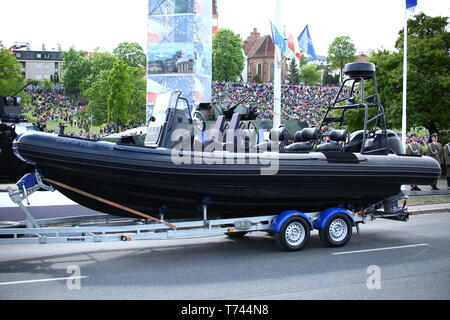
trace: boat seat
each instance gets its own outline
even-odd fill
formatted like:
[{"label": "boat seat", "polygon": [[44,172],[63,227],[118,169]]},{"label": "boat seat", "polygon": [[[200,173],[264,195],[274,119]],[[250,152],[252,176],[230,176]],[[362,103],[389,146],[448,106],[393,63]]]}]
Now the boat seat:
[{"label": "boat seat", "polygon": [[226,135],[226,139],[224,147],[224,150],[228,151],[237,152],[238,150],[238,143],[241,143],[241,137],[240,139],[241,133],[240,125],[241,121],[241,114],[237,113],[234,113],[232,118],[229,124],[229,126],[225,133]]},{"label": "boat seat", "polygon": [[289,153],[307,153],[313,151],[314,141],[318,140],[319,134],[319,130],[316,128],[306,128],[297,132],[295,136],[296,143],[290,145],[284,148],[284,152]]},{"label": "boat seat", "polygon": [[245,151],[245,153],[252,153],[256,152],[256,147],[258,138],[256,132],[248,129],[246,129],[241,131],[241,147],[240,151]]},{"label": "boat seat", "polygon": [[326,152],[343,151],[343,148],[340,143],[342,142],[346,143],[348,136],[348,134],[346,130],[333,130],[330,134],[330,140],[332,141],[321,146],[317,147],[316,151],[319,152]]},{"label": "boat seat", "polygon": [[[278,129],[272,129],[270,132],[269,137],[270,141],[269,141],[256,145],[257,152],[263,151],[276,152],[284,152],[289,134],[288,130],[284,127],[282,127]],[[276,147],[275,151],[272,147]]]},{"label": "boat seat", "polygon": [[219,116],[213,129],[211,138],[205,141],[201,141],[198,137],[196,137],[194,143],[194,147],[199,147],[201,144],[201,150],[203,151],[208,147],[213,144],[215,144],[214,150],[218,150],[223,151],[224,149],[225,144],[223,142],[223,136],[225,124],[225,117],[223,116]]},{"label": "boat seat", "polygon": [[342,151],[342,147],[339,143],[335,142],[330,142],[316,148],[316,151],[319,152],[337,152]]},{"label": "boat seat", "polygon": [[345,146],[344,151],[347,152],[357,153],[361,152],[363,142],[364,138],[364,131],[358,131],[354,133],[353,133],[350,138],[350,142]]}]

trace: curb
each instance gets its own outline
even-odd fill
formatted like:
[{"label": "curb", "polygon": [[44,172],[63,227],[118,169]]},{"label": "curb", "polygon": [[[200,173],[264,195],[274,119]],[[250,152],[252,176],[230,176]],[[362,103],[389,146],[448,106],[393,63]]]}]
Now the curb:
[{"label": "curb", "polygon": [[450,203],[446,203],[448,204],[434,205],[426,206],[415,206],[410,207],[410,211],[411,215],[415,216],[418,215],[430,214],[439,213],[450,213]]}]

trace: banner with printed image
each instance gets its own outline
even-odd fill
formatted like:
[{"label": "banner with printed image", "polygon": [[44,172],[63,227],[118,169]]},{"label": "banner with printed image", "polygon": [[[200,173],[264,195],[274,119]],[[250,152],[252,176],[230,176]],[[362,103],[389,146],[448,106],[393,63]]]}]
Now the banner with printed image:
[{"label": "banner with printed image", "polygon": [[181,91],[183,96],[192,104],[211,103],[212,63],[212,0],[149,0],[148,33],[148,54],[147,119],[151,116],[152,106],[158,95],[173,90]]}]

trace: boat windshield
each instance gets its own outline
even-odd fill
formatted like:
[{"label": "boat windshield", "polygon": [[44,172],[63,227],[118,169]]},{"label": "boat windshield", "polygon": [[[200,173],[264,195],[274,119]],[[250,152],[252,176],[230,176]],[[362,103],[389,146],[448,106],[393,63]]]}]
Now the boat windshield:
[{"label": "boat windshield", "polygon": [[153,116],[155,119],[154,123],[160,125],[164,124],[167,118],[167,111],[170,105],[171,95],[165,94],[159,96],[155,103],[153,111]]},{"label": "boat windshield", "polygon": [[154,107],[152,116],[153,120],[149,125],[145,145],[149,146],[158,144],[165,124],[167,119],[167,112],[170,106],[171,99],[172,95],[170,94],[160,94],[156,100]]}]

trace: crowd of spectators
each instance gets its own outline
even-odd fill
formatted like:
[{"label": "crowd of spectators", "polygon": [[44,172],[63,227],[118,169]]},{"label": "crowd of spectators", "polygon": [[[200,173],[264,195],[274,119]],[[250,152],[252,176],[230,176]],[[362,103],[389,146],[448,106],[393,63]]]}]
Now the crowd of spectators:
[{"label": "crowd of spectators", "polygon": [[56,86],[50,89],[39,86],[34,86],[30,85],[24,90],[30,99],[30,103],[23,107],[23,112],[28,113],[37,120],[39,126],[48,132],[54,132],[57,130],[49,130],[47,124],[50,122],[56,123],[65,127],[70,127],[70,130],[65,129],[65,134],[72,137],[92,139],[96,140],[101,136],[119,132],[120,131],[135,128],[144,124],[137,124],[124,128],[120,128],[113,125],[107,125],[99,129],[99,134],[82,130],[86,128],[83,118],[79,116],[80,111],[85,110],[85,106],[76,102],[64,94],[63,88]]},{"label": "crowd of spectators", "polygon": [[39,86],[30,86],[25,89],[25,93],[31,98],[31,105],[27,107],[24,107],[24,112],[32,111],[31,115],[36,118],[40,123],[44,123],[49,120],[54,121],[58,121],[68,123],[75,126],[78,124],[75,116],[80,108],[80,107],[75,104],[73,100],[64,95],[62,88],[55,87],[51,89],[47,89]]},{"label": "crowd of spectators", "polygon": [[50,121],[66,127],[69,126],[77,130],[72,130],[68,135],[75,137],[89,138],[93,137],[96,138],[96,134],[88,132],[83,133],[83,129],[84,125],[83,121],[78,118],[78,113],[86,107],[79,104],[64,94],[64,90],[60,87],[55,86],[50,89],[39,86],[29,85],[24,91],[29,96],[30,102],[28,105],[23,107],[23,113],[29,113],[34,118],[36,118],[39,125],[47,132],[55,132],[55,130],[50,130],[47,125]]},{"label": "crowd of spectators", "polygon": [[[331,86],[283,85],[282,88],[282,119],[306,122],[312,127],[318,126],[326,111],[328,106],[332,103],[339,91],[339,87]],[[274,91],[273,84],[241,83],[213,83],[212,94],[214,103],[236,103],[248,97],[243,106],[257,106],[260,120],[269,120],[273,119],[273,111]]]}]

